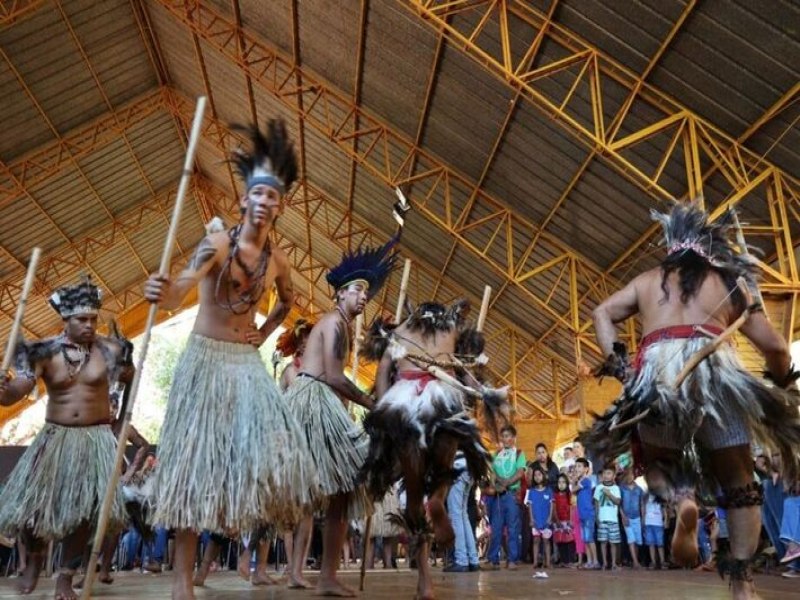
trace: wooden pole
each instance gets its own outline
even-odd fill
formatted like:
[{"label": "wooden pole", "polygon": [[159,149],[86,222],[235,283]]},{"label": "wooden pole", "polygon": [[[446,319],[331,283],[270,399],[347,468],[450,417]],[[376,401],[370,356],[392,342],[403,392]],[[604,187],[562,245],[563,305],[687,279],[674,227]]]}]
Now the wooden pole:
[{"label": "wooden pole", "polygon": [[0,377],[4,376],[10,367],[14,356],[28,297],[33,284],[36,270],[41,253],[41,248],[35,247],[32,252],[27,271],[23,287],[20,295],[14,320],[8,338],[5,352],[0,369]]},{"label": "wooden pole", "polygon": [[[81,598],[87,600],[91,598],[92,585],[94,581],[96,566],[115,497],[129,431],[129,427],[152,331],[158,309],[157,304],[152,303],[149,310],[139,357],[131,387],[130,398],[118,439],[118,446],[114,465],[105,494],[95,534],[90,558],[85,577],[84,586]],[[195,152],[200,138],[202,121],[207,99],[203,96],[198,99],[186,154],[172,217],[161,259],[159,274],[163,276],[169,276],[169,269],[184,201],[192,173]]]},{"label": "wooden pole", "polygon": [[486,318],[488,311],[489,305],[489,301],[491,296],[492,290],[491,286],[485,286],[482,302],[476,328],[478,332],[482,332],[484,327]]},{"label": "wooden pole", "polygon": [[405,259],[398,301],[396,309],[394,322],[399,325],[402,316],[404,305],[407,295],[407,288],[410,275],[411,263],[411,259]]}]

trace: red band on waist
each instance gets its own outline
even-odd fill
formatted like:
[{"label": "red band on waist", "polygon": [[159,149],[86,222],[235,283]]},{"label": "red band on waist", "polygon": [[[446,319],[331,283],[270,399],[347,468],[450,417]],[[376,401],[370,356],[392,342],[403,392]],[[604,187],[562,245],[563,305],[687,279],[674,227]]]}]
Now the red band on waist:
[{"label": "red band on waist", "polygon": [[721,327],[714,325],[702,325],[690,324],[688,325],[679,325],[662,328],[653,331],[643,337],[638,348],[633,367],[637,372],[642,364],[644,351],[651,345],[658,342],[671,340],[715,336],[719,335],[724,331]]}]

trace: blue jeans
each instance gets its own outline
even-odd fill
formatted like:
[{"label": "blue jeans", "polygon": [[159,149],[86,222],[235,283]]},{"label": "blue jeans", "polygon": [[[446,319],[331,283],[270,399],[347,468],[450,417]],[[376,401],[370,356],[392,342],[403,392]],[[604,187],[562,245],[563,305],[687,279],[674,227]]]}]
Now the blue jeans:
[{"label": "blue jeans", "polygon": [[447,498],[447,508],[449,516],[455,535],[454,562],[458,566],[478,565],[478,558],[475,537],[468,516],[467,506],[468,502],[468,494],[471,487],[471,479],[468,473],[462,473],[450,488]]},{"label": "blue jeans", "polygon": [[508,527],[508,563],[517,563],[520,557],[521,512],[516,500],[516,494],[513,490],[496,496],[493,513],[491,521],[492,533],[489,550],[489,561],[494,564],[499,564],[499,557],[504,527]]}]

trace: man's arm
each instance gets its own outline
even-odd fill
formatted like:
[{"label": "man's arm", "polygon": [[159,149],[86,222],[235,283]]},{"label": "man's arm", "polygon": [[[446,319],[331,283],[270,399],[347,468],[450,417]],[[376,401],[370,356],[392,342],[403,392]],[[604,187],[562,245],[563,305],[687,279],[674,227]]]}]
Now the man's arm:
[{"label": "man's arm", "polygon": [[291,266],[284,252],[279,248],[274,248],[273,253],[278,269],[275,281],[278,299],[273,309],[268,315],[266,320],[258,330],[262,337],[262,343],[284,320],[288,316],[294,301],[294,295],[293,286],[291,278]]},{"label": "man's arm", "polygon": [[769,322],[763,311],[758,311],[751,314],[740,330],[764,356],[768,369],[776,383],[781,386],[789,383],[782,380],[789,372],[791,364],[791,357],[786,340],[781,336],[777,332]]},{"label": "man's arm", "polygon": [[330,318],[322,325],[323,347],[323,360],[325,376],[325,382],[341,396],[371,410],[374,402],[370,396],[364,393],[344,375],[344,367],[349,345],[348,329],[340,318]]},{"label": "man's arm", "polygon": [[219,236],[228,234],[216,233],[207,236],[200,242],[189,262],[176,280],[172,282],[169,278],[156,273],[150,276],[144,286],[144,296],[149,301],[158,304],[161,309],[170,310],[177,308],[191,289],[207,274],[215,263],[219,245]]},{"label": "man's arm", "polygon": [[605,357],[614,352],[614,344],[617,340],[616,324],[638,313],[638,298],[636,286],[637,278],[632,281],[621,290],[615,293],[593,310],[593,318],[596,337]]},{"label": "man's arm", "polygon": [[127,482],[140,468],[145,457],[150,449],[150,444],[131,424],[129,428],[127,441],[137,448],[137,452],[125,473],[122,477],[122,482]]},{"label": "man's arm", "polygon": [[393,366],[393,362],[388,347],[381,358],[376,372],[375,387],[375,392],[378,399],[382,398],[391,386],[391,375]]}]

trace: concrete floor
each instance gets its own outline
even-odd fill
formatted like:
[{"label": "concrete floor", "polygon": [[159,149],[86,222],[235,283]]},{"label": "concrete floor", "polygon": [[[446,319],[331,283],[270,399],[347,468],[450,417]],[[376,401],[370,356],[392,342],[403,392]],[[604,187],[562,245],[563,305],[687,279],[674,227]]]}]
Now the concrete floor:
[{"label": "concrete floor", "polygon": [[[617,573],[551,569],[549,580],[533,580],[528,566],[515,572],[504,571],[457,574],[446,574],[433,569],[438,600],[550,598],[629,600],[713,600],[730,598],[728,587],[716,574],[684,571],[651,572],[627,570]],[[197,588],[197,598],[210,600],[257,599],[287,599],[298,600],[314,597],[310,591],[288,590],[282,586],[255,588],[231,572],[211,573],[206,588]],[[96,584],[94,598],[134,599],[168,599],[171,574],[154,575],[135,573],[117,574],[115,583],[110,586]],[[417,573],[406,570],[394,571],[375,570],[368,573],[366,587],[360,598],[391,600],[413,598]],[[800,599],[800,580],[785,579],[774,575],[757,575],[760,596],[765,600],[783,600]],[[53,581],[43,578],[37,590],[27,598],[41,600],[53,598]],[[14,588],[15,580],[3,578],[0,582],[0,599],[17,598]],[[359,576],[355,570],[342,572],[344,582],[357,588]],[[315,573],[311,572],[308,579],[315,582]]]}]

